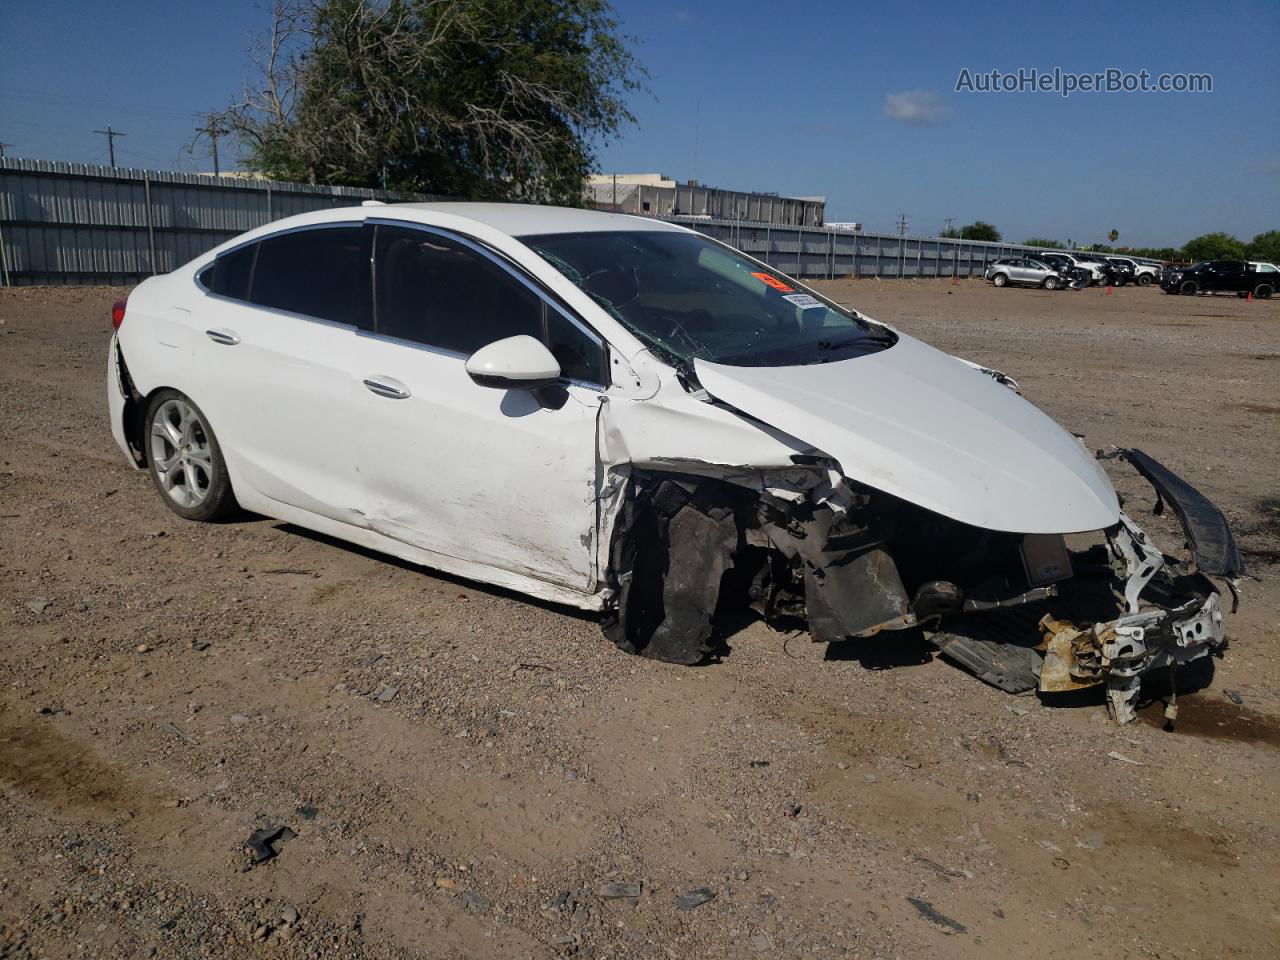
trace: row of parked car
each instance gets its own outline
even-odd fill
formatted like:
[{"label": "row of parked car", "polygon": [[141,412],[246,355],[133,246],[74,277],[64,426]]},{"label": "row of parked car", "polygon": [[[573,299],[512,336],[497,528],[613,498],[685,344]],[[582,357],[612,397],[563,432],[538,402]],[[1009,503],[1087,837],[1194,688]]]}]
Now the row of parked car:
[{"label": "row of parked car", "polygon": [[983,276],[999,288],[1008,285],[1038,286],[1047,289],[1079,289],[1092,285],[1124,286],[1130,283],[1146,286],[1160,280],[1159,269],[1156,264],[1127,257],[1046,251],[1021,257],[1002,258],[989,265]]},{"label": "row of parked car", "polygon": [[1033,286],[1048,289],[1079,289],[1092,285],[1123,286],[1130,283],[1145,286],[1158,282],[1164,291],[1171,294],[1193,295],[1199,293],[1234,292],[1241,297],[1252,296],[1257,299],[1267,299],[1276,293],[1280,278],[1280,268],[1268,262],[1233,260],[1204,261],[1191,265],[1167,265],[1162,268],[1150,262],[1127,257],[1046,251],[1019,257],[1000,258],[987,267],[984,277],[999,288],[1010,285]]}]

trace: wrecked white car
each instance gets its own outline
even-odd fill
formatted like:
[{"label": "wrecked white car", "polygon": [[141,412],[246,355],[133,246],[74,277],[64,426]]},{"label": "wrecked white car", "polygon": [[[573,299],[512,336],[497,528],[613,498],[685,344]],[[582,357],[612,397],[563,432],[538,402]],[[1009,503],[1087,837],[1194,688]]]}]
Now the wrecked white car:
[{"label": "wrecked white car", "polygon": [[[721,650],[723,625],[750,608],[772,621],[802,623],[822,643],[922,629],[947,657],[1003,690],[1053,692],[1103,684],[1116,719],[1132,720],[1141,674],[1212,654],[1225,644],[1216,576],[1231,584],[1243,568],[1223,515],[1191,487],[1140,451],[1123,452],[1184,522],[1191,559],[1164,557],[1123,512],[1108,477],[1080,442],[1020,396],[1008,377],[946,354],[835,303],[765,265],[692,231],[653,220],[577,210],[501,204],[368,204],[293,217],[243,234],[170,274],[146,280],[114,309],[107,392],[116,442],[181,517],[213,520],[238,506],[430,567],[602,614],[605,634],[624,650],[691,665]],[[1065,535],[1095,532],[1094,543],[1069,547]]]}]

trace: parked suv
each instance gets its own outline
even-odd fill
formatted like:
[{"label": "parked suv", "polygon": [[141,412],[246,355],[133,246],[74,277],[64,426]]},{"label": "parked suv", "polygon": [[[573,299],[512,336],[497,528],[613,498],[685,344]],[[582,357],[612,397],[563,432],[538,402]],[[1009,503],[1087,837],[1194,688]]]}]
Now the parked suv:
[{"label": "parked suv", "polygon": [[1066,281],[1055,268],[1038,260],[1019,258],[1002,258],[990,264],[983,277],[999,288],[1009,284],[1037,286],[1052,290],[1065,285]]},{"label": "parked suv", "polygon": [[1078,288],[1087,286],[1093,281],[1093,272],[1082,266],[1077,266],[1072,258],[1065,254],[1050,252],[1036,254],[1036,259],[1054,268],[1063,279],[1064,283]]},{"label": "parked suv", "polygon": [[1129,272],[1128,279],[1132,282],[1144,286],[1149,285],[1159,279],[1159,271],[1156,266],[1139,262],[1131,258],[1125,257],[1107,257],[1108,261],[1123,268],[1127,267]]},{"label": "parked suv", "polygon": [[1099,255],[1077,253],[1066,255],[1073,257],[1078,265],[1093,272],[1092,283],[1099,285],[1117,283],[1117,274],[1105,258]]},{"label": "parked suv", "polygon": [[1161,284],[1166,293],[1191,295],[1203,292],[1227,291],[1246,296],[1251,293],[1256,299],[1268,299],[1275,291],[1280,275],[1267,271],[1261,271],[1251,262],[1235,260],[1216,260],[1197,263],[1193,266],[1173,270],[1166,274]]},{"label": "parked suv", "polygon": [[1055,254],[1069,262],[1072,266],[1086,271],[1089,275],[1089,284],[1100,284],[1105,282],[1106,274],[1102,264],[1084,255],[1064,253],[1059,252]]}]

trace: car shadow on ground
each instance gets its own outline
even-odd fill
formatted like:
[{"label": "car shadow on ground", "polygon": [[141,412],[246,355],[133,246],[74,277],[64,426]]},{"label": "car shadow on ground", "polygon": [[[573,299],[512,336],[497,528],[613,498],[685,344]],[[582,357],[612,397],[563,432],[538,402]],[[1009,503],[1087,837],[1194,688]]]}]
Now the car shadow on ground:
[{"label": "car shadow on ground", "polygon": [[599,622],[599,614],[570,606],[534,597],[521,592],[474,581],[442,571],[407,561],[382,552],[291,524],[245,514],[243,519],[262,519],[272,523],[277,530],[400,569],[418,574],[466,590],[482,593],[492,597],[508,599],[559,614],[590,622]]},{"label": "car shadow on ground", "polygon": [[921,665],[931,662],[936,651],[925,637],[923,631],[917,628],[908,630],[883,631],[871,637],[859,638],[848,638],[841,642],[829,644],[824,657],[826,661],[841,661],[856,660],[867,670],[882,670]]}]

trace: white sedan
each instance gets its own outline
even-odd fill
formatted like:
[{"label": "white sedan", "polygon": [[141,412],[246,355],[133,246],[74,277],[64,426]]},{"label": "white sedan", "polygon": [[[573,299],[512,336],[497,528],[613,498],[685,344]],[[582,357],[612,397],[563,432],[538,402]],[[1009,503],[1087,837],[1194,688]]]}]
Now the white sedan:
[{"label": "white sedan", "polygon": [[[1182,517],[1193,550],[1185,564],[1160,554],[1122,512],[1109,479],[1083,445],[1020,395],[1008,377],[951,356],[833,302],[764,264],[689,229],[646,218],[522,204],[368,204],[285,219],[241,235],[167,275],[147,279],[114,309],[107,391],[114,439],[178,515],[212,521],[240,507],[434,568],[601,613],[607,635],[625,650],[687,664],[717,653],[726,619],[749,606],[771,620],[803,620],[821,642],[922,628],[945,655],[1003,689],[1054,692],[1101,684],[1118,719],[1131,720],[1140,673],[1204,656],[1223,645],[1222,613],[1211,575],[1230,581],[1241,572],[1240,554],[1218,509],[1140,450],[1123,453]],[[1069,551],[1063,535],[1094,531],[1094,545]]]}]

